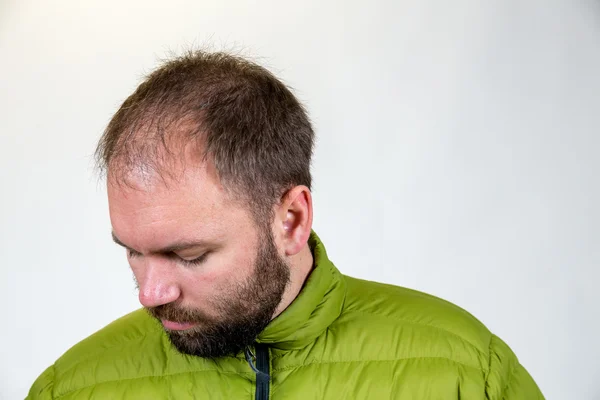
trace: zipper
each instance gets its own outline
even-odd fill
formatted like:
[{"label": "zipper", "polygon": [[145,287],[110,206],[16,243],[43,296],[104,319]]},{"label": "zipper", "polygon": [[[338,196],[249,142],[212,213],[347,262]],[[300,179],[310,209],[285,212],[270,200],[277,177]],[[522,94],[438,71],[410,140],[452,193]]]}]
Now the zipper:
[{"label": "zipper", "polygon": [[245,356],[248,363],[256,375],[256,385],[255,400],[269,400],[270,382],[269,348],[266,345],[257,343],[254,347],[257,355],[253,354],[249,347],[246,347],[245,352]]}]

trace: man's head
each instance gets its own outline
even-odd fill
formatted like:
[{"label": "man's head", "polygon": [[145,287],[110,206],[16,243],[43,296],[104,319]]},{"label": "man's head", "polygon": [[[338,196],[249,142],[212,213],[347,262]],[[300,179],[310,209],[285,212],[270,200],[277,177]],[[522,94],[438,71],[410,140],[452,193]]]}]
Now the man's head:
[{"label": "man's head", "polygon": [[123,104],[111,120],[98,146],[97,157],[107,176],[110,213],[115,241],[128,249],[128,259],[138,284],[140,301],[150,313],[162,322],[174,345],[183,352],[208,357],[234,354],[253,341],[273,317],[279,313],[293,300],[306,274],[305,267],[309,261],[306,243],[312,224],[310,164],[314,135],[305,111],[289,90],[265,69],[242,59],[223,54],[194,52],[168,62],[151,74]]}]

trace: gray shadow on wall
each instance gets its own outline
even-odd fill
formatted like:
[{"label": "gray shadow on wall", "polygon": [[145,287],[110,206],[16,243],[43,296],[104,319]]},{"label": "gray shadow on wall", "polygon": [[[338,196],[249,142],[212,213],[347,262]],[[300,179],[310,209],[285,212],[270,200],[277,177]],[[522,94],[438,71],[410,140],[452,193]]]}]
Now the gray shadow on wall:
[{"label": "gray shadow on wall", "polygon": [[595,15],[600,26],[600,0],[592,0],[588,3],[592,3],[589,6],[589,11]]}]

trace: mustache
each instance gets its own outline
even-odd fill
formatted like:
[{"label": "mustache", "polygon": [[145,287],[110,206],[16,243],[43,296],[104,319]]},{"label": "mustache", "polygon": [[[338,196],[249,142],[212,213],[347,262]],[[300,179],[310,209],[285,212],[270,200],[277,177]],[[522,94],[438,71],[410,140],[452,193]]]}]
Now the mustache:
[{"label": "mustache", "polygon": [[181,323],[204,323],[213,321],[209,316],[200,310],[190,309],[186,308],[174,303],[167,303],[167,304],[151,307],[146,307],[146,311],[155,318],[161,320],[166,320]]}]

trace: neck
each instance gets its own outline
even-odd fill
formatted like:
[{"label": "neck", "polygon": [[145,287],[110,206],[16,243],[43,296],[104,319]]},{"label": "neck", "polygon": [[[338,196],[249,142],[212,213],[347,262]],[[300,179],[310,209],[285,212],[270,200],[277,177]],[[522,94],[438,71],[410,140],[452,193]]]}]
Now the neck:
[{"label": "neck", "polygon": [[307,278],[312,270],[314,263],[312,252],[308,244],[306,244],[304,248],[290,259],[290,280],[283,294],[282,299],[273,316],[273,319],[282,313],[296,298],[302,289]]}]

